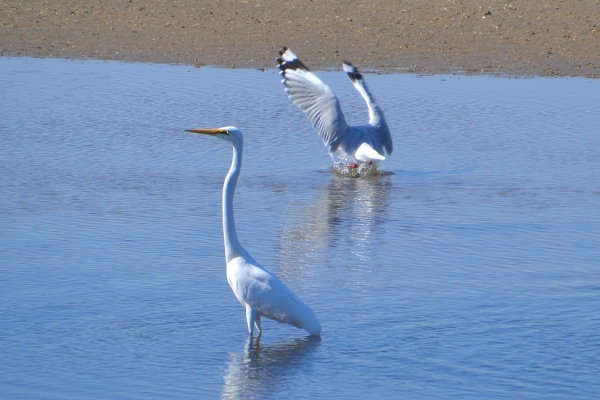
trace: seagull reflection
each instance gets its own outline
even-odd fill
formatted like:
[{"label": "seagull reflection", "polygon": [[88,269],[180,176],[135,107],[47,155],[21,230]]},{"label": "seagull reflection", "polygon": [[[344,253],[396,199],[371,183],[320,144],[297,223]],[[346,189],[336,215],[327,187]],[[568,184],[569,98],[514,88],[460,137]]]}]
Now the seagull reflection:
[{"label": "seagull reflection", "polygon": [[313,336],[284,341],[275,344],[261,345],[260,338],[248,337],[242,354],[230,354],[231,360],[224,375],[224,383],[222,398],[228,399],[272,397],[277,389],[285,389],[287,384],[292,381],[291,376],[310,364],[310,356],[316,349],[320,343],[320,337]]},{"label": "seagull reflection", "polygon": [[[381,174],[352,179],[332,173],[327,189],[319,199],[312,201],[298,214],[308,218],[301,220],[288,220],[282,230],[281,236],[282,240],[278,256],[279,260],[295,260],[296,269],[301,265],[322,265],[327,259],[320,259],[330,253],[332,248],[351,254],[361,263],[368,261],[373,247],[373,238],[377,230],[386,220],[393,180],[389,174]],[[292,267],[280,266],[280,273],[291,282],[299,278],[293,274]],[[290,275],[285,277],[286,272]]]},{"label": "seagull reflection", "polygon": [[384,222],[386,218],[389,196],[392,181],[390,175],[374,175],[356,179],[349,179],[338,176],[333,176],[330,182],[328,190],[328,215],[327,219],[330,231],[339,234],[332,237],[335,241],[341,232],[349,233],[348,239],[358,245],[368,242],[373,234],[376,227]]}]

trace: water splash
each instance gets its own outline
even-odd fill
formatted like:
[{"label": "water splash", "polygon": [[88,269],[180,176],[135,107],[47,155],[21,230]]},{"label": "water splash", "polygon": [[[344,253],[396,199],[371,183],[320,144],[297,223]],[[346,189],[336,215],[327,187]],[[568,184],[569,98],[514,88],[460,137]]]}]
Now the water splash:
[{"label": "water splash", "polygon": [[356,178],[367,177],[371,177],[383,175],[388,174],[385,172],[380,170],[378,165],[374,163],[370,164],[364,163],[359,164],[347,162],[341,160],[337,161],[332,162],[332,170],[339,175],[346,177]]}]

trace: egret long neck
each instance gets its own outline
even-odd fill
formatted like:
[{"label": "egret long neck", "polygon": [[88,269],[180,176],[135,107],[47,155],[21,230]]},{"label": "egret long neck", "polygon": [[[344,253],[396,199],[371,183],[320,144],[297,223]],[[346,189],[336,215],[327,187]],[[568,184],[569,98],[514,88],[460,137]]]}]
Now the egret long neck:
[{"label": "egret long neck", "polygon": [[243,148],[243,144],[238,145],[233,145],[233,155],[231,167],[225,179],[222,196],[223,216],[223,225],[224,243],[226,262],[228,262],[235,257],[240,256],[243,250],[238,238],[235,226],[233,208],[233,199],[237,182],[241,168]]}]

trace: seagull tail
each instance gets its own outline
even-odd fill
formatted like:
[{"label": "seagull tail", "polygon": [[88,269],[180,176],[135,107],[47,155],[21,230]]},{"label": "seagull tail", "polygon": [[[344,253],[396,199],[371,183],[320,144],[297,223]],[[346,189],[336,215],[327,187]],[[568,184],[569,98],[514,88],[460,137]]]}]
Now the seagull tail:
[{"label": "seagull tail", "polygon": [[356,150],[355,154],[355,158],[359,161],[364,162],[376,161],[380,161],[385,160],[385,157],[379,153],[374,149],[367,143],[362,143],[360,147]]}]

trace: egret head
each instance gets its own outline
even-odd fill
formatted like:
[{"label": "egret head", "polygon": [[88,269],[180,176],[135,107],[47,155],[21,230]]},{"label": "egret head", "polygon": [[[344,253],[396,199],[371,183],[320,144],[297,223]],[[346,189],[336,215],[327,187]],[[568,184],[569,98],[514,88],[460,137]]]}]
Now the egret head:
[{"label": "egret head", "polygon": [[225,126],[227,127],[213,128],[203,128],[187,129],[188,132],[204,134],[214,136],[227,141],[235,145],[242,144],[243,140],[243,136],[241,131],[237,127],[231,126]]}]

